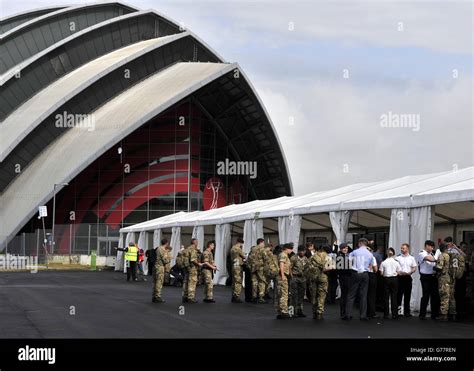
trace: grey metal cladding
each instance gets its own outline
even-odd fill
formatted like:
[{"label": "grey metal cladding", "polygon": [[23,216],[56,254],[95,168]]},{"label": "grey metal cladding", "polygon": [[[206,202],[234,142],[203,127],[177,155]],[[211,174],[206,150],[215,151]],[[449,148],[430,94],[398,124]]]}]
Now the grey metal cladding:
[{"label": "grey metal cladding", "polygon": [[[0,66],[0,74],[4,73],[10,69],[24,61],[28,58],[69,36],[100,22],[120,16],[118,9],[124,7],[120,4],[103,4],[88,8],[69,8],[64,11],[57,14],[46,17],[20,29],[7,34],[2,39],[0,36],[0,55],[12,48],[12,44],[17,44],[20,50],[21,56],[14,58],[5,60]],[[132,12],[127,7],[126,13]]]},{"label": "grey metal cladding", "polygon": [[[19,175],[15,171],[15,164],[20,164],[22,169],[26,168],[42,150],[48,146],[52,141],[65,132],[67,129],[58,129],[54,127],[55,115],[65,111],[74,114],[86,114],[94,111],[100,106],[129,88],[159,71],[163,70],[176,63],[189,61],[193,59],[194,48],[197,48],[200,62],[219,62],[218,58],[191,36],[187,36],[155,49],[131,61],[107,74],[66,102],[47,118],[36,128],[28,134],[0,164],[0,169],[4,175],[0,180],[0,193]],[[37,148],[34,144],[39,135],[43,137],[42,146]],[[129,78],[124,78],[124,69],[133,71]],[[18,156],[19,148],[27,148],[28,152],[22,151],[22,155]]]},{"label": "grey metal cladding", "polygon": [[33,19],[41,16],[65,8],[63,7],[50,7],[36,10],[23,13],[9,17],[0,20],[0,34],[5,33],[16,27]]},{"label": "grey metal cladding", "polygon": [[[172,27],[170,23],[153,13],[143,13],[99,26],[88,32],[82,33],[61,45],[54,48],[34,62],[29,64],[21,70],[21,78],[11,78],[6,81],[0,92],[0,122],[4,120],[12,111],[40,90],[57,79],[91,60],[127,45],[155,37],[155,21],[167,26],[161,28],[159,37],[178,33],[178,27]],[[41,82],[40,89],[35,89],[36,83],[31,84],[28,80],[36,80]]]}]

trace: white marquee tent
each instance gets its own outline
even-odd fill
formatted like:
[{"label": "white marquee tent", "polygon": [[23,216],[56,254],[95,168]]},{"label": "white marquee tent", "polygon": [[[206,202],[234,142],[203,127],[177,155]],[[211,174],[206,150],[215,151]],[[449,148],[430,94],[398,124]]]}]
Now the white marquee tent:
[{"label": "white marquee tent", "polygon": [[[203,244],[205,226],[215,226],[216,262],[219,267],[226,267],[226,259],[231,243],[229,224],[243,222],[244,249],[248,252],[252,243],[264,234],[263,220],[277,220],[279,243],[293,242],[297,246],[303,224],[308,223],[323,225],[319,219],[323,215],[328,219],[337,242],[343,242],[351,224],[358,225],[362,219],[365,227],[377,226],[382,218],[390,226],[389,245],[399,251],[401,243],[408,242],[419,250],[425,240],[433,238],[433,227],[436,220],[442,218],[449,220],[474,220],[474,166],[467,168],[439,173],[404,177],[387,181],[355,184],[327,191],[316,192],[301,196],[279,198],[268,200],[258,200],[205,211],[185,212],[169,215],[121,229],[121,242],[134,240],[138,234],[144,239],[148,232],[153,232],[155,236],[161,236],[162,229],[172,229],[171,239],[174,259],[180,247],[181,227],[192,227],[194,236]],[[229,272],[225,269],[220,269],[214,279],[216,284],[224,284]],[[420,289],[418,281],[415,277],[412,304],[419,303]],[[118,256],[116,270],[121,270],[123,266],[122,260]],[[358,224],[351,220],[356,212]],[[359,212],[363,212],[367,215],[359,217]],[[155,247],[159,239],[153,239]]]}]

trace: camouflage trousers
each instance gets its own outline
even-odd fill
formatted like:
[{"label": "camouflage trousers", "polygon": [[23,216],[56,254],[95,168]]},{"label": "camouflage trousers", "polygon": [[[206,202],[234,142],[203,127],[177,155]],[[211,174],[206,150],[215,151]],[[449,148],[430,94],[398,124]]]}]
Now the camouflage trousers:
[{"label": "camouflage trousers", "polygon": [[259,269],[251,274],[252,289],[252,299],[257,299],[255,298],[263,299],[265,294],[266,284],[266,278],[263,269]]},{"label": "camouflage trousers", "polygon": [[196,293],[196,288],[198,280],[198,272],[197,268],[190,268],[192,269],[188,269],[187,280],[187,294],[186,298],[192,300],[190,299],[195,299]]},{"label": "camouflage trousers", "polygon": [[204,281],[204,289],[205,299],[213,299],[213,279],[212,270],[206,269],[205,268],[202,272],[203,277]]},{"label": "camouflage trousers", "polygon": [[235,297],[240,297],[240,296],[242,289],[242,280],[243,282],[242,270],[240,266],[238,267],[233,267],[232,272],[232,296]]},{"label": "camouflage trousers", "polygon": [[288,288],[288,278],[282,279],[279,275],[277,279],[278,293],[278,303],[277,310],[278,314],[288,314],[288,297],[289,293]]},{"label": "camouflage trousers", "polygon": [[311,301],[313,310],[313,314],[323,315],[324,311],[324,306],[326,298],[328,291],[328,285],[327,276],[325,280],[324,277],[316,277],[316,279],[311,280]]},{"label": "camouflage trousers", "polygon": [[188,297],[188,271],[185,267],[183,270],[184,273],[183,276],[182,296],[183,298],[187,299]]},{"label": "camouflage trousers", "polygon": [[271,285],[272,277],[266,275],[265,278],[265,291],[264,289],[265,295],[269,295],[271,289]]},{"label": "camouflage trousers", "polygon": [[303,309],[304,299],[306,288],[306,282],[304,278],[294,277],[291,281],[291,299],[292,303],[291,304],[296,311],[300,311],[300,313]]},{"label": "camouflage trousers", "polygon": [[165,274],[163,265],[155,268],[153,274],[154,285],[153,283],[153,298],[161,298],[161,293],[164,281],[164,274]]},{"label": "camouflage trousers", "polygon": [[440,304],[440,314],[445,315],[449,314],[454,315],[456,314],[456,302],[454,296],[454,282],[449,278],[440,277],[438,281],[439,288]]}]

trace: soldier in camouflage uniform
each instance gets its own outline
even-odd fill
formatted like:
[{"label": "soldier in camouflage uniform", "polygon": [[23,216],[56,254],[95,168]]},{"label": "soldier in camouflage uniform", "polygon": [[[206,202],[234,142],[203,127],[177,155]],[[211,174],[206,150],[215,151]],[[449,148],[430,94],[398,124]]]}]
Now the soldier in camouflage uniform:
[{"label": "soldier in camouflage uniform", "polygon": [[308,261],[307,257],[305,255],[305,246],[301,245],[298,248],[298,254],[292,256],[290,260],[291,264],[292,279],[291,282],[291,291],[292,305],[295,310],[296,317],[306,317],[303,312],[304,299],[306,288],[305,267]]},{"label": "soldier in camouflage uniform", "polygon": [[188,302],[189,294],[189,272],[191,267],[192,269],[190,262],[190,254],[191,250],[196,249],[197,249],[198,244],[198,240],[194,238],[192,239],[191,240],[191,245],[186,248],[182,251],[182,257],[184,269],[183,289],[182,292],[182,302],[184,303]]},{"label": "soldier in camouflage uniform", "polygon": [[168,240],[164,239],[161,241],[161,245],[156,251],[156,258],[153,276],[154,283],[153,290],[152,303],[162,303],[166,302],[161,298],[161,293],[163,285],[165,273],[165,266],[170,263],[171,259],[168,248]]},{"label": "soldier in camouflage uniform", "polygon": [[275,279],[275,278],[278,273],[277,271],[273,273],[271,269],[271,265],[273,262],[273,256],[272,247],[273,246],[269,245],[264,248],[265,253],[264,266],[265,286],[264,295],[264,299],[271,299],[270,293],[271,287],[271,281]]},{"label": "soldier in camouflage uniform", "polygon": [[242,303],[240,296],[242,288],[243,271],[242,268],[245,258],[243,251],[243,244],[244,242],[242,238],[237,238],[237,243],[232,247],[230,251],[232,268],[232,297],[231,302],[236,303]]},{"label": "soldier in camouflage uniform", "polygon": [[214,261],[213,252],[215,246],[214,241],[209,241],[207,244],[202,256],[202,272],[205,288],[204,292],[205,294],[205,298],[203,301],[207,303],[215,303],[215,300],[213,298],[213,274],[217,269]]},{"label": "soldier in camouflage uniform", "polygon": [[449,267],[450,267],[450,256],[447,251],[448,247],[444,244],[441,244],[439,248],[441,254],[438,258],[435,268],[438,274],[438,282],[440,301],[440,315],[437,319],[441,321],[447,321],[448,319],[447,314],[454,315],[456,314],[456,311],[454,295],[454,278],[451,274]]},{"label": "soldier in camouflage uniform", "polygon": [[171,263],[171,252],[172,248],[168,243],[167,249],[166,247],[169,257],[170,255],[169,263],[165,265],[164,276],[164,285],[167,286],[170,284]]},{"label": "soldier in camouflage uniform", "polygon": [[309,259],[307,272],[309,273],[309,278],[311,281],[311,299],[313,310],[313,318],[319,320],[323,319],[324,307],[328,289],[328,277],[326,272],[333,269],[332,261],[328,254],[331,250],[331,246],[324,245],[314,253],[312,257]]},{"label": "soldier in camouflage uniform", "polygon": [[290,318],[288,311],[288,281],[291,276],[291,264],[290,260],[288,256],[291,253],[293,246],[289,243],[283,245],[283,251],[279,254],[278,258],[280,271],[278,275],[277,281],[278,291],[278,296],[277,319],[286,319]]},{"label": "soldier in camouflage uniform", "polygon": [[196,288],[198,281],[200,268],[202,267],[202,263],[200,261],[200,255],[201,253],[198,248],[198,243],[190,245],[189,256],[188,276],[187,299],[187,303],[195,303],[197,302],[195,298],[196,292]]},{"label": "soldier in camouflage uniform", "polygon": [[257,239],[257,244],[252,252],[252,302],[256,302],[261,304],[265,304],[266,302],[264,298],[265,294],[266,282],[264,271],[265,249],[265,244],[263,238]]}]

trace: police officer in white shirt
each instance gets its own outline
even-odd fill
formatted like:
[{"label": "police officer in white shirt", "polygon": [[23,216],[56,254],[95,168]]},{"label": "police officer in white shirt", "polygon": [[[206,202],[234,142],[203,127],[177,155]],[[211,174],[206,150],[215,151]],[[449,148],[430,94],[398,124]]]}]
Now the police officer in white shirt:
[{"label": "police officer in white shirt", "polygon": [[434,269],[436,262],[436,257],[432,254],[436,244],[431,240],[427,240],[424,245],[424,249],[418,256],[418,261],[421,285],[422,287],[422,296],[420,304],[420,310],[419,317],[422,321],[426,319],[426,313],[428,302],[430,302],[431,310],[431,318],[434,319],[438,316],[440,303],[438,287],[438,281]]},{"label": "police officer in white shirt", "polygon": [[404,300],[404,317],[411,317],[410,310],[410,303],[412,287],[412,279],[411,275],[415,272],[417,265],[414,257],[409,254],[410,247],[408,243],[401,244],[401,254],[395,258],[399,263],[401,267],[398,277],[398,305],[400,308],[402,301],[402,297]]},{"label": "police officer in white shirt", "polygon": [[389,318],[389,309],[391,306],[392,319],[398,319],[398,300],[397,296],[398,288],[398,281],[397,277],[399,272],[401,271],[401,267],[398,261],[394,259],[395,251],[391,246],[388,250],[387,255],[388,255],[387,259],[382,262],[380,267],[380,271],[383,277],[384,283],[384,318],[387,319]]}]

